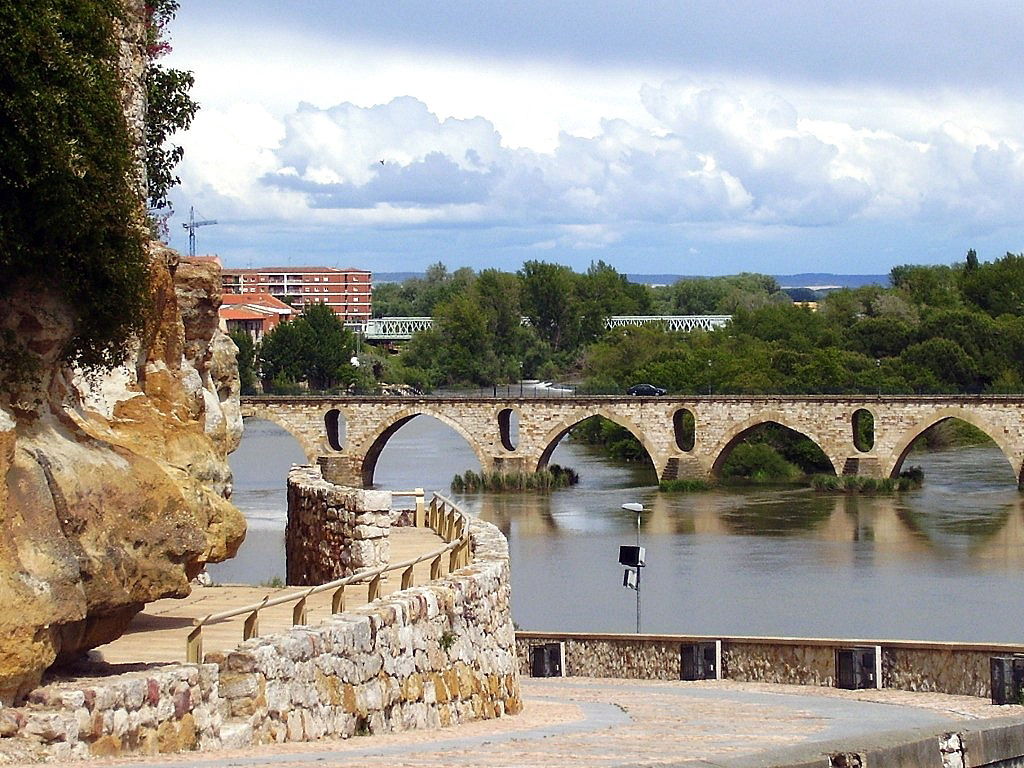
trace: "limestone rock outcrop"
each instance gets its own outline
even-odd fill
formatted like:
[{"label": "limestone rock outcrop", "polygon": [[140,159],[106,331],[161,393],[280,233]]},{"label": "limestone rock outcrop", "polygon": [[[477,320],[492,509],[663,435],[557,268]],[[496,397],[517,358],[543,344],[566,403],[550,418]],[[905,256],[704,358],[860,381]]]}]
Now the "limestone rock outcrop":
[{"label": "limestone rock outcrop", "polygon": [[54,297],[28,286],[17,288],[0,305],[0,331],[11,330],[43,361],[30,388],[0,395],[0,542],[0,702],[11,702],[37,683],[47,666],[118,637],[147,601],[189,594],[189,580],[208,563],[233,556],[245,534],[245,520],[231,502],[231,474],[225,456],[238,445],[242,431],[233,343],[218,327],[219,269],[213,262],[181,261],[171,249],[153,245],[153,315],[132,361],[102,376],[80,374],[60,365],[60,354],[70,334],[68,314]]}]

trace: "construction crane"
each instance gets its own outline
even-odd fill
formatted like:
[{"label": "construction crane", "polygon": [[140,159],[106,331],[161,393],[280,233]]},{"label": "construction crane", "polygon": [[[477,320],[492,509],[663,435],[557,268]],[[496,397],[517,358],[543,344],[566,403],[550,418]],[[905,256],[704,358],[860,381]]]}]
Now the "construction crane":
[{"label": "construction crane", "polygon": [[195,230],[201,226],[214,225],[218,223],[217,220],[196,220],[194,207],[190,207],[190,215],[189,220],[181,226],[189,231],[189,257],[195,257],[196,253],[196,237]]}]

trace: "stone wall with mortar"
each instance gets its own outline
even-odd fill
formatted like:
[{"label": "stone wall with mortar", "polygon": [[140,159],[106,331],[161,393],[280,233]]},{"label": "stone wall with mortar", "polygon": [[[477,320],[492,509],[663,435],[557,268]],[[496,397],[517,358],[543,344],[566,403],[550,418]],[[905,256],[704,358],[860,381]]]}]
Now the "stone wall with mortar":
[{"label": "stone wall with mortar", "polygon": [[351,575],[358,571],[386,566],[390,561],[391,492],[385,491],[371,491],[338,486],[323,479],[319,467],[295,466],[290,470],[287,485],[288,512],[285,536],[287,584],[292,585],[316,585]]},{"label": "stone wall with mortar", "polygon": [[679,680],[681,675],[680,645],[722,640],[722,678],[740,681],[822,686],[832,686],[835,682],[835,653],[837,649],[867,646],[881,646],[883,687],[912,691],[922,691],[982,697],[990,697],[990,660],[992,656],[1024,653],[1024,646],[917,642],[912,641],[775,638],[726,638],[702,636],[626,635],[526,632],[516,633],[520,673],[530,675],[530,648],[550,642],[563,642],[565,646],[565,674],[571,676]]},{"label": "stone wall with mortar", "polygon": [[428,584],[395,593],[370,604],[332,617],[318,626],[296,627],[284,634],[251,639],[227,654],[208,654],[204,665],[155,666],[115,677],[69,679],[34,690],[23,707],[0,709],[0,763],[93,756],[234,748],[267,742],[301,741],[442,726],[518,713],[522,709],[510,595],[508,544],[495,526],[473,519],[470,528],[472,563]]},{"label": "stone wall with mortar", "polygon": [[222,722],[218,689],[218,670],[215,664],[153,667],[115,676],[58,679],[32,691],[23,706],[0,708],[0,763],[108,756],[130,753],[145,754],[180,752],[219,746]]},{"label": "stone wall with mortar", "polygon": [[[532,472],[545,463],[557,441],[578,422],[597,414],[630,430],[646,448],[659,476],[713,476],[733,445],[749,429],[765,422],[776,422],[804,434],[820,446],[838,472],[888,476],[898,469],[911,442],[931,425],[948,418],[959,418],[978,427],[996,441],[1020,479],[1024,462],[1024,398],[1017,396],[766,396],[525,398],[475,397],[253,397],[244,399],[246,413],[276,422],[297,437],[310,459],[328,456],[332,480],[352,485],[371,483],[377,456],[396,429],[419,414],[435,417],[465,438],[483,469],[518,469]],[[863,452],[853,442],[853,416],[863,408],[874,417],[875,445]],[[694,414],[695,444],[685,451],[674,428],[676,414],[684,408]],[[518,443],[510,449],[502,440],[502,413],[513,411],[519,420]],[[333,411],[345,427],[343,440],[337,439],[340,450],[333,449],[327,434],[327,414]]]},{"label": "stone wall with mortar", "polygon": [[247,729],[254,743],[297,741],[438,726],[517,713],[521,708],[514,631],[511,618],[508,550],[506,540],[494,526],[474,519],[470,527],[473,563],[431,583],[392,594],[367,606],[334,616],[316,627],[298,627],[281,636],[251,639],[220,659],[220,689],[229,719]]}]

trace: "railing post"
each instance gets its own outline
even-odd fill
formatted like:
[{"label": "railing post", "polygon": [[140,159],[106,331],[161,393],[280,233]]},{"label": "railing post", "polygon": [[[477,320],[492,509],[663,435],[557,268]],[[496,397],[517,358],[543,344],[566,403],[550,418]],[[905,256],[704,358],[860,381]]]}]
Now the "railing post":
[{"label": "railing post", "polygon": [[440,578],[441,570],[442,557],[440,554],[432,560],[430,570],[430,579],[433,580]]},{"label": "railing post", "polygon": [[438,501],[436,497],[432,497],[429,506],[429,513],[425,522],[425,526],[433,528],[434,527],[436,518]]},{"label": "railing post", "polygon": [[194,628],[188,636],[186,643],[186,661],[189,663],[202,663],[203,650],[202,633],[202,624]]},{"label": "railing post", "polygon": [[293,613],[292,622],[294,626],[307,624],[306,602],[306,598],[302,597],[298,601],[293,609]]},{"label": "railing post", "polygon": [[444,523],[447,513],[447,503],[441,500],[438,505],[435,517],[433,529],[438,536],[443,536],[443,529]]},{"label": "railing post", "polygon": [[414,526],[420,528],[424,527],[424,516],[425,512],[424,499],[424,492],[423,488],[416,488],[415,491],[416,494],[415,501]]},{"label": "railing post", "polygon": [[401,589],[404,590],[413,586],[413,566],[410,566],[403,571],[401,583]]},{"label": "railing post", "polygon": [[461,544],[450,550],[449,561],[449,573],[456,571],[459,567],[459,561]]},{"label": "railing post", "polygon": [[259,635],[259,610],[255,610],[245,619],[243,627],[243,640],[248,640]]},{"label": "railing post", "polygon": [[343,585],[335,590],[332,595],[332,603],[331,610],[332,614],[344,612],[345,608],[345,586]]},{"label": "railing post", "polygon": [[380,585],[381,579],[380,574],[376,574],[371,580],[369,584],[367,602],[372,602],[380,597]]}]

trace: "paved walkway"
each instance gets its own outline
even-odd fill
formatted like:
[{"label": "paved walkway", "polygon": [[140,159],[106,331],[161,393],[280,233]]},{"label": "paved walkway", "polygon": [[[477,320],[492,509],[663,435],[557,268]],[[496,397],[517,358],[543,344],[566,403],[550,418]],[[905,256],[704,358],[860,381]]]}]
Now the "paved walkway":
[{"label": "paved walkway", "polygon": [[522,679],[525,710],[521,715],[431,731],[419,731],[304,744],[285,744],[238,751],[155,757],[147,761],[133,760],[92,762],[84,765],[229,767],[270,765],[277,766],[359,766],[363,768],[437,768],[450,766],[490,768],[548,766],[727,766],[759,755],[785,758],[787,749],[812,747],[815,743],[914,728],[950,729],[967,720],[1024,713],[1021,707],[994,707],[985,700],[967,697],[890,691],[840,691],[835,689],[725,682],[679,682],[582,679]]},{"label": "paved walkway", "polygon": [[[187,598],[159,600],[149,604],[143,612],[136,616],[126,633],[117,640],[97,649],[103,660],[114,663],[161,662],[185,662],[185,642],[196,618],[257,603],[264,598],[301,591],[301,587],[276,588],[227,585],[195,588]],[[393,528],[390,534],[392,562],[401,562],[444,546],[442,539],[429,529],[408,527]],[[203,627],[204,653],[230,650],[241,642],[244,616]],[[285,631],[292,625],[292,603],[261,610],[259,621],[260,633],[264,635]],[[330,613],[331,595],[329,591],[309,597],[307,601],[307,620],[315,625]],[[346,587],[345,602],[348,608],[366,604],[367,585]],[[400,589],[401,573],[396,571],[381,582],[382,593],[386,595]],[[421,584],[429,580],[430,562],[426,561],[414,567],[414,583]]]}]

